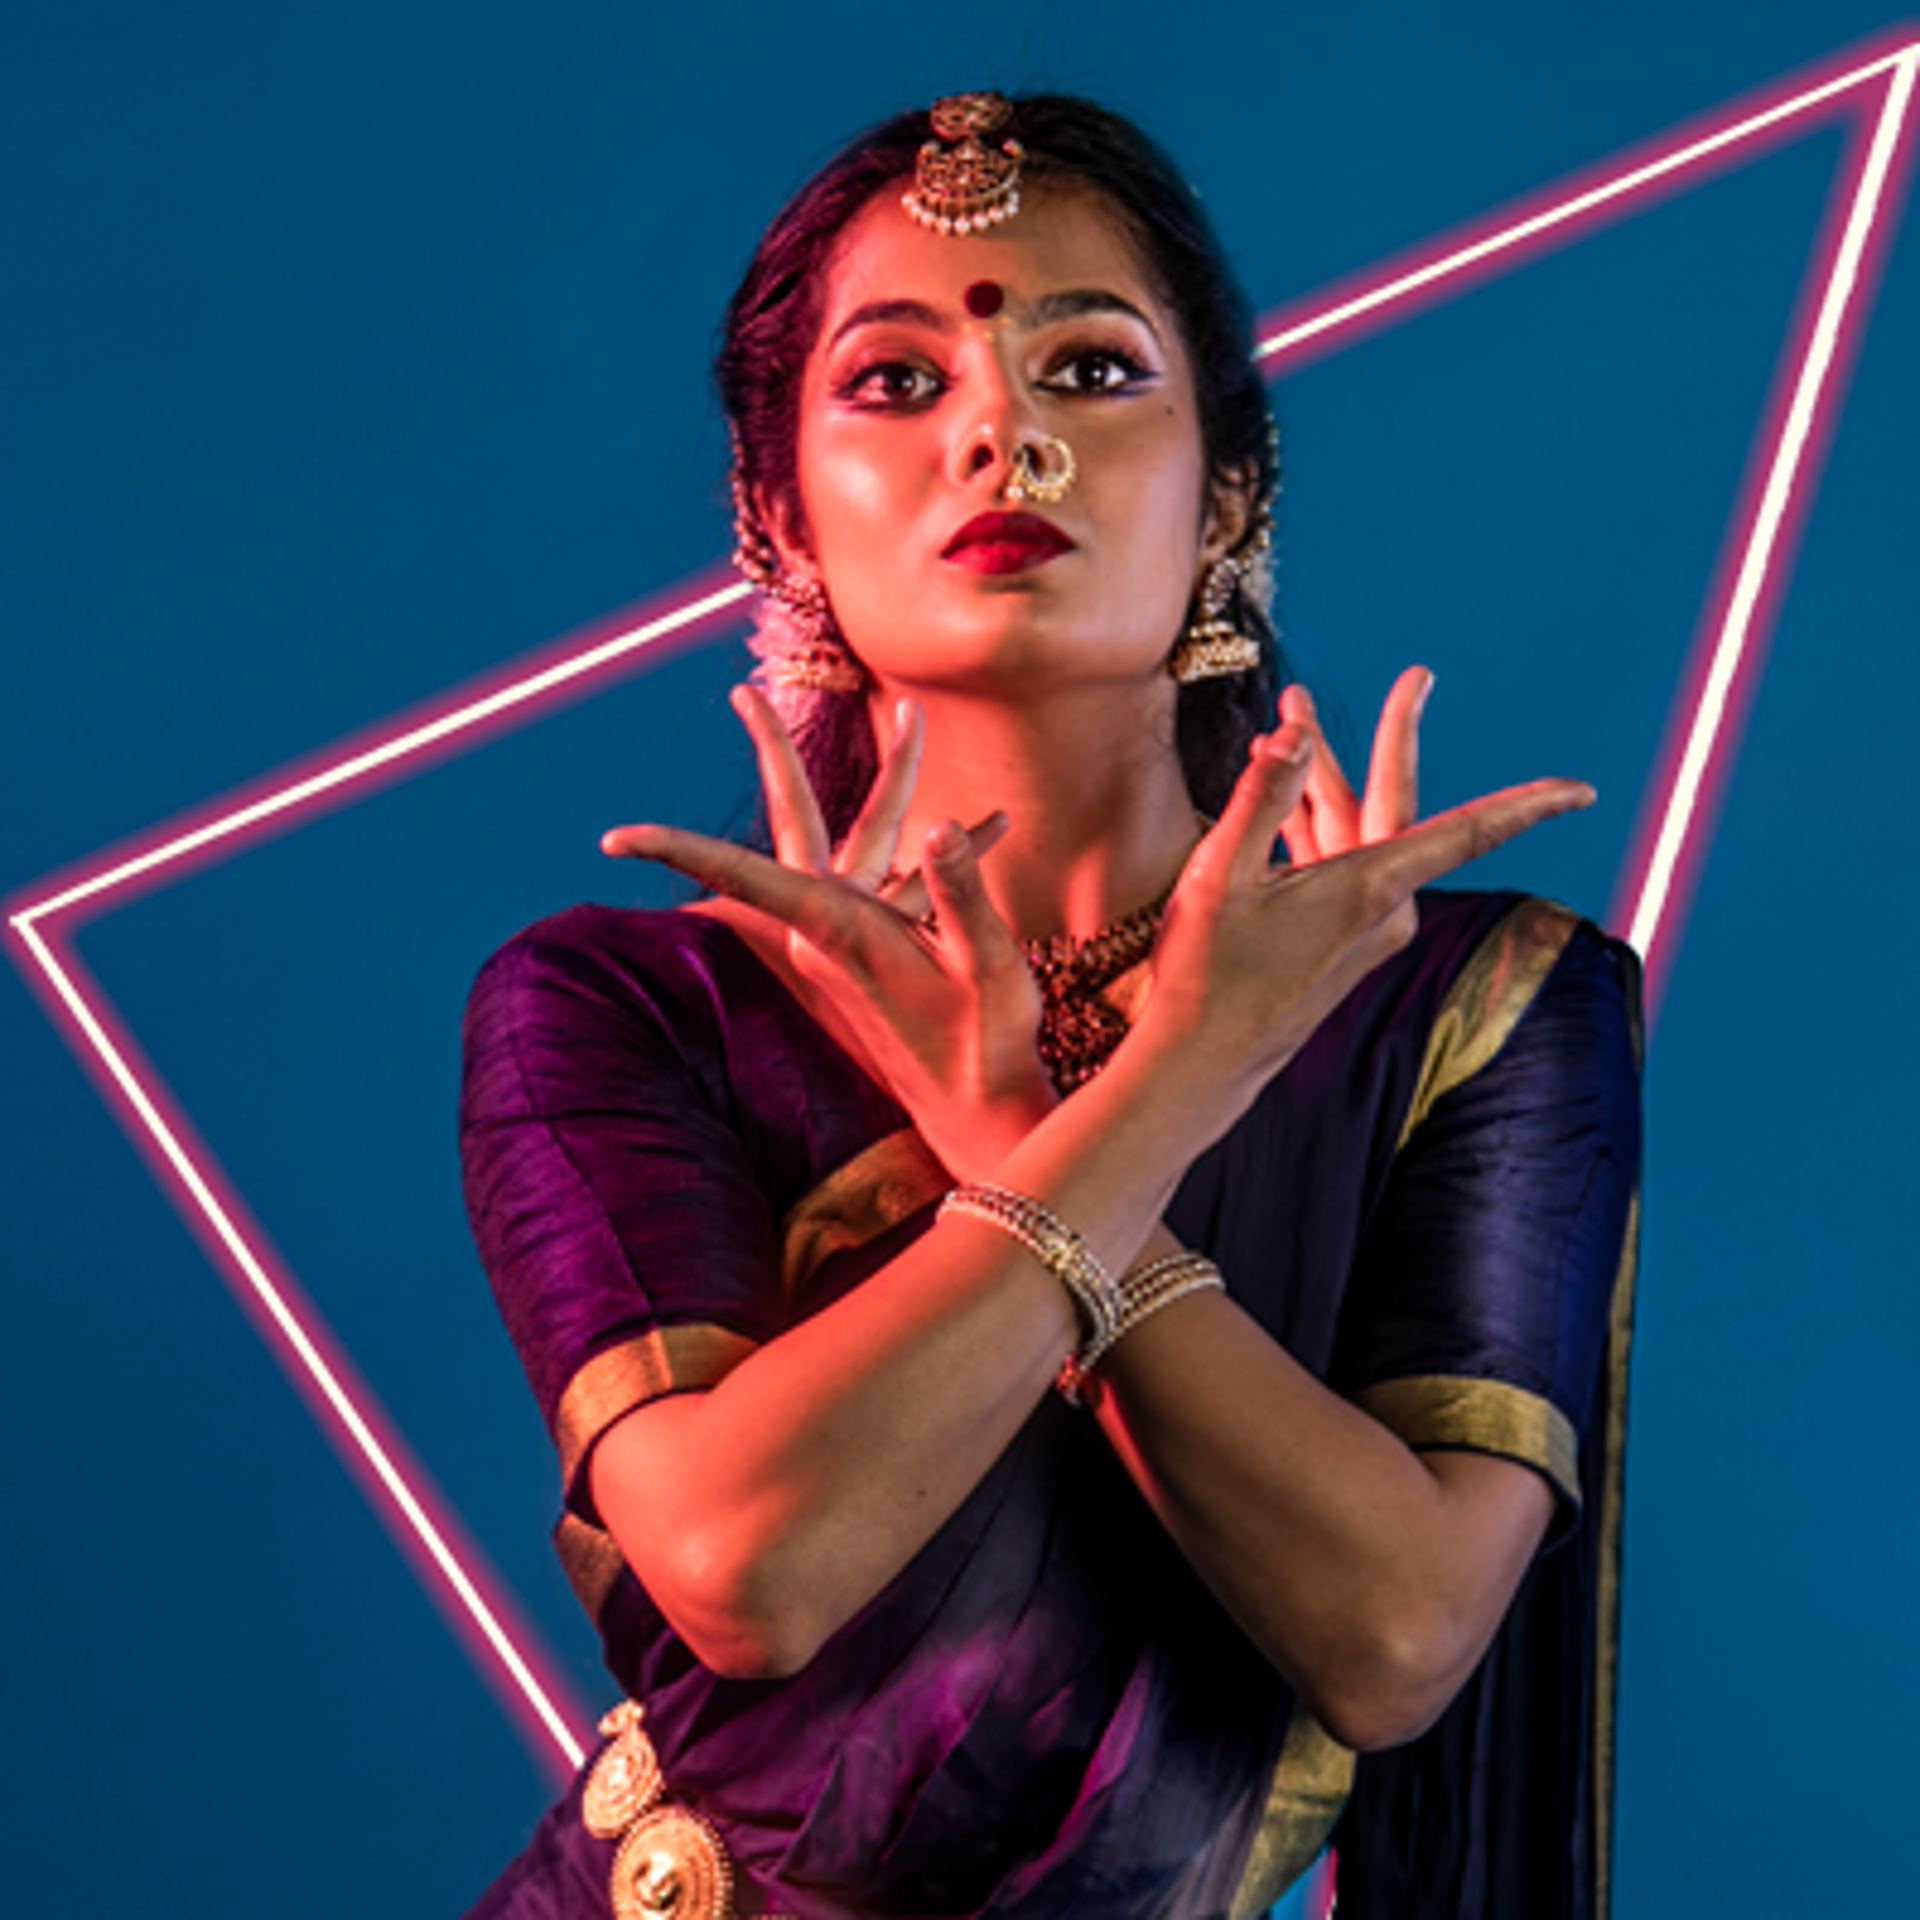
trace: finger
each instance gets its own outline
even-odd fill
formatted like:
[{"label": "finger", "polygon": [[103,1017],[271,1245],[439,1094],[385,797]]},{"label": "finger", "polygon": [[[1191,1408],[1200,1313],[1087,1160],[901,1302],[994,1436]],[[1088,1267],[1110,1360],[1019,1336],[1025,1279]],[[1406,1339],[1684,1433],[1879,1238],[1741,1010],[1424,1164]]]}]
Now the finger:
[{"label": "finger", "polygon": [[1369,843],[1388,838],[1412,824],[1417,817],[1418,733],[1421,717],[1435,679],[1430,669],[1410,667],[1398,677],[1385,702],[1375,734],[1359,824],[1360,840]]},{"label": "finger", "polygon": [[916,701],[901,700],[895,710],[893,735],[873,786],[841,848],[837,863],[839,871],[851,881],[874,888],[895,865],[901,827],[915,786],[925,739],[924,713]]},{"label": "finger", "polygon": [[1360,806],[1321,725],[1314,699],[1305,686],[1289,686],[1282,698],[1282,714],[1308,730],[1314,747],[1305,796],[1315,847],[1314,858],[1330,858],[1360,843]]},{"label": "finger", "polygon": [[1227,885],[1250,885],[1267,873],[1281,824],[1300,805],[1315,747],[1308,730],[1290,721],[1271,734],[1256,738],[1249,751],[1249,764],[1237,782],[1215,827],[1201,842],[1189,864],[1188,872],[1200,879],[1217,879]]},{"label": "finger", "polygon": [[1311,807],[1303,800],[1282,822],[1281,833],[1288,850],[1289,860],[1296,865],[1312,865],[1324,857],[1319,844]]},{"label": "finger", "polygon": [[928,833],[921,870],[938,923],[943,944],[965,976],[983,983],[1010,966],[1026,967],[1022,951],[987,892],[970,837],[950,820]]},{"label": "finger", "polygon": [[1412,893],[1551,817],[1591,806],[1597,797],[1592,787],[1576,780],[1546,779],[1507,789],[1445,812],[1390,839],[1356,851],[1350,859],[1379,890],[1378,908],[1382,918]]},{"label": "finger", "polygon": [[[889,890],[885,896],[888,905],[906,918],[917,920],[925,916],[931,904],[924,873],[917,868],[901,878],[897,886]],[[974,859],[979,860],[1003,839],[1010,826],[1009,815],[997,809],[966,832]]]},{"label": "finger", "polygon": [[831,870],[831,843],[807,777],[793,742],[772,706],[757,688],[744,684],[733,688],[729,701],[752,738],[767,805],[770,830],[779,859],[802,872],[819,874]]},{"label": "finger", "polygon": [[857,940],[851,911],[874,912],[873,905],[831,880],[825,880],[728,841],[673,827],[644,824],[614,828],[601,837],[602,851],[612,856],[647,859],[679,872],[722,895],[746,902],[830,953],[844,954]]}]

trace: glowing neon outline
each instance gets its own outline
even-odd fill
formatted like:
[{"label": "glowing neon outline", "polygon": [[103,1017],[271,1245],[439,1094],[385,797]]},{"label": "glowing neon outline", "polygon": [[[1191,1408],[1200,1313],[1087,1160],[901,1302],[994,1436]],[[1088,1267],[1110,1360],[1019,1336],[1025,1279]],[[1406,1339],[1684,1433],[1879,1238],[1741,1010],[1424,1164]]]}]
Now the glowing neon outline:
[{"label": "glowing neon outline", "polygon": [[[420,1469],[406,1459],[370,1391],[353,1379],[316,1313],[224,1187],[212,1154],[196,1142],[102,993],[53,934],[59,918],[79,924],[169,872],[172,879],[348,794],[359,797],[403,762],[422,764],[458,738],[464,751],[500,725],[632,663],[641,652],[712,625],[743,603],[750,589],[704,583],[662,613],[614,621],[543,650],[446,704],[430,703],[413,719],[319,754],[290,780],[291,767],[72,868],[52,892],[8,912],[22,972],[187,1221],[215,1258],[325,1426],[355,1478],[371,1485],[399,1545],[441,1597],[516,1724],[540,1729],[536,1756],[580,1764],[584,1717],[556,1682],[531,1630],[518,1622]],[[1690,707],[1664,795],[1644,817],[1643,852],[1629,854],[1629,936],[1650,966],[1665,960],[1714,780],[1730,761],[1743,677],[1757,658],[1766,610],[1790,561],[1791,522],[1841,386],[1835,373],[1872,304],[1862,292],[1891,234],[1896,167],[1911,130],[1920,41],[1907,30],[1883,35],[1872,57],[1845,53],[1696,124],[1673,146],[1670,134],[1562,182],[1272,316],[1259,330],[1259,358],[1295,364],[1448,286],[1458,293],[1500,260],[1504,269],[1716,164],[1885,75],[1886,95],[1856,170],[1805,335],[1789,343],[1787,396],[1761,440],[1750,512],[1739,506],[1729,524],[1734,560],[1724,606],[1710,594]]]}]

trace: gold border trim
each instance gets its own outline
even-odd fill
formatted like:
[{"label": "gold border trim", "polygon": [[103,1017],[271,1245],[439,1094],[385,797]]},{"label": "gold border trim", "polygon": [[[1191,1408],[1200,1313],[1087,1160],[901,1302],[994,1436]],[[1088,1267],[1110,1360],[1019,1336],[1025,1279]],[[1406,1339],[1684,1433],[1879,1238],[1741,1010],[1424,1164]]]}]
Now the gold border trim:
[{"label": "gold border trim", "polygon": [[793,1299],[830,1255],[866,1245],[949,1190],[954,1182],[916,1130],[905,1128],[881,1138],[828,1175],[789,1211],[782,1223],[782,1289],[789,1300]]},{"label": "gold border trim", "polygon": [[569,1511],[564,1513],[552,1532],[553,1545],[568,1583],[580,1605],[596,1625],[618,1578],[626,1569],[625,1557],[611,1535]]},{"label": "gold border trim", "polygon": [[1615,1769],[1628,1374],[1638,1269],[1639,1194],[1631,1202],[1610,1315],[1608,1351],[1608,1384],[1599,1506],[1599,1558],[1596,1587],[1594,1749],[1592,1754],[1597,1887],[1596,1920],[1606,1920],[1611,1911]]},{"label": "gold border trim", "polygon": [[1257,1920],[1295,1883],[1317,1857],[1352,1792],[1357,1755],[1334,1740],[1300,1702],[1296,1701],[1256,1834],[1230,1904],[1228,1920]]},{"label": "gold border trim", "polygon": [[552,1421],[563,1485],[570,1491],[593,1445],[617,1420],[635,1408],[670,1392],[713,1387],[758,1347],[758,1342],[726,1328],[705,1323],[656,1329],[601,1350],[579,1368],[563,1389]]},{"label": "gold border trim", "polygon": [[1395,1149],[1402,1149],[1439,1099],[1486,1066],[1499,1052],[1558,960],[1580,919],[1565,907],[1541,898],[1526,898],[1509,911],[1479,942],[1448,990],[1431,1029],[1415,1090]]},{"label": "gold border trim", "polygon": [[1355,1394],[1356,1402],[1414,1449],[1463,1449],[1511,1458],[1543,1472],[1577,1509],[1582,1497],[1575,1430],[1568,1417],[1544,1397],[1506,1382],[1428,1374],[1380,1382]]}]

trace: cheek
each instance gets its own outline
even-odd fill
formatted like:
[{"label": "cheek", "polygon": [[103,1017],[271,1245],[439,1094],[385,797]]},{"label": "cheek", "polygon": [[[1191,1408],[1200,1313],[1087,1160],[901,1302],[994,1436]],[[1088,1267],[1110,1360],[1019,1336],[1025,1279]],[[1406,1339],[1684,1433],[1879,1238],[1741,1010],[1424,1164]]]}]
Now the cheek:
[{"label": "cheek", "polygon": [[888,548],[887,531],[899,525],[903,509],[902,478],[870,436],[836,435],[830,430],[809,436],[803,432],[799,449],[799,476],[802,499],[822,565],[830,566],[836,555],[851,554],[869,561]]}]

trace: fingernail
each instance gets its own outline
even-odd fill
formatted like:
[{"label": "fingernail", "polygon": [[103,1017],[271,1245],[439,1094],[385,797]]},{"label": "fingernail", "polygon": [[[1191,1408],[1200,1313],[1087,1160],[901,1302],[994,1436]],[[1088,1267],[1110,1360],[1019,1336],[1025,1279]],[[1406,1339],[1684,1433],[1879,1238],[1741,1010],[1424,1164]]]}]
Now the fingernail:
[{"label": "fingernail", "polygon": [[964,851],[968,843],[967,836],[955,821],[949,820],[941,823],[929,831],[925,843],[927,855],[938,863],[951,861]]},{"label": "fingernail", "polygon": [[903,697],[896,704],[893,715],[893,737],[896,744],[906,738],[911,726],[913,709],[911,700]]},{"label": "fingernail", "polygon": [[1431,669],[1427,669],[1424,684],[1415,702],[1414,710],[1416,717],[1422,713],[1434,687],[1437,677]]}]

